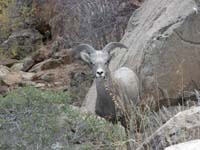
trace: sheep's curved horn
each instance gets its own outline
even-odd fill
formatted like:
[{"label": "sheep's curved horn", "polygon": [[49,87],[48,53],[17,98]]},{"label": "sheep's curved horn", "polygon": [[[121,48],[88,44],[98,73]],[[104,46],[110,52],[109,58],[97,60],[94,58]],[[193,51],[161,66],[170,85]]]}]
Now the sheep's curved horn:
[{"label": "sheep's curved horn", "polygon": [[84,50],[88,53],[92,53],[95,52],[95,49],[91,46],[88,44],[82,44],[78,45],[75,49],[75,50],[80,52],[80,51]]},{"label": "sheep's curved horn", "polygon": [[117,47],[124,48],[128,49],[128,47],[121,43],[117,42],[110,42],[112,43],[108,43],[103,49],[103,51],[107,51],[109,54],[111,50]]}]

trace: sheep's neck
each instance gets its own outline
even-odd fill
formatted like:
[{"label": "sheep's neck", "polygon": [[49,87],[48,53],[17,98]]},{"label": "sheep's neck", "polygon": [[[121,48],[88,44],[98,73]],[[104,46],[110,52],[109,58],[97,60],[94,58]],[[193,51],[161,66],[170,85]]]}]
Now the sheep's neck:
[{"label": "sheep's neck", "polygon": [[116,114],[115,113],[115,106],[112,100],[112,96],[109,94],[112,93],[112,88],[113,90],[112,84],[112,80],[110,72],[108,72],[106,78],[97,78],[96,81],[97,96],[96,107],[96,113],[101,116],[106,118],[107,116],[109,119],[109,116],[112,120],[115,119]]},{"label": "sheep's neck", "polygon": [[97,95],[96,105],[95,110],[98,115],[107,119],[113,122],[120,121],[122,125],[126,128],[129,128],[127,123],[130,119],[127,115],[125,111],[118,102],[117,97],[119,93],[117,93],[115,86],[116,86],[111,77],[110,71],[109,73],[105,79],[96,79],[96,83]]}]

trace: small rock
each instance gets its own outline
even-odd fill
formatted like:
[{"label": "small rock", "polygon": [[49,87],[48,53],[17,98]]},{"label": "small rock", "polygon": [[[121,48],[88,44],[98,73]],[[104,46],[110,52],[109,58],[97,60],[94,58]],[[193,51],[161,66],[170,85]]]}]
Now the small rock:
[{"label": "small rock", "polygon": [[20,83],[22,80],[21,75],[19,73],[15,72],[12,71],[12,73],[8,67],[0,65],[0,78],[5,84],[11,86],[9,85],[14,85]]},{"label": "small rock", "polygon": [[6,78],[4,77],[8,75],[10,71],[8,67],[1,65],[0,66],[0,79]]},{"label": "small rock", "polygon": [[39,79],[49,82],[55,81],[54,80],[54,74],[52,73],[45,73],[47,74],[43,74]]},{"label": "small rock", "polygon": [[23,71],[27,72],[30,68],[31,70],[31,67],[35,65],[35,61],[31,58],[26,58],[24,61],[22,71]]},{"label": "small rock", "polygon": [[20,75],[21,74],[23,80],[28,81],[32,81],[33,77],[34,79],[35,73],[32,73],[20,71]]},{"label": "small rock", "polygon": [[17,84],[22,82],[22,78],[20,74],[16,72],[11,72],[8,74],[7,75],[3,80],[4,82],[5,83],[10,86],[13,85]]},{"label": "small rock", "polygon": [[39,63],[32,67],[33,68],[29,71],[32,72],[36,72],[49,69],[53,69],[61,65],[61,60],[59,59],[50,59],[52,58],[48,59],[40,63]]},{"label": "small rock", "polygon": [[23,68],[23,63],[15,63],[11,68],[11,70],[16,71],[21,71]]},{"label": "small rock", "polygon": [[4,65],[5,66],[10,67],[14,64],[18,62],[18,60],[9,58],[4,58],[0,57],[0,65]]},{"label": "small rock", "polygon": [[187,142],[174,145],[173,145],[169,147],[165,148],[165,150],[199,150],[200,148],[200,140],[192,140],[194,141],[189,141]]},{"label": "small rock", "polygon": [[56,89],[59,89],[57,90],[68,91],[69,90],[69,86],[62,86]]},{"label": "small rock", "polygon": [[36,83],[32,81],[21,81],[23,82],[19,85],[22,87],[27,86],[27,85],[30,86],[34,86],[38,83]]},{"label": "small rock", "polygon": [[61,82],[54,82],[54,85],[58,86],[64,84]]},{"label": "small rock", "polygon": [[45,84],[43,83],[38,83],[34,85],[36,88],[40,88],[45,87]]}]

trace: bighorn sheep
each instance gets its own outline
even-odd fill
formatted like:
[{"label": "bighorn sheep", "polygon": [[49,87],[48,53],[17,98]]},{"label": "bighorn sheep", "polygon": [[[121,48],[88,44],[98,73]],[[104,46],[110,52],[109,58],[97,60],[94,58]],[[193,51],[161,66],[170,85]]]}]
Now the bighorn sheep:
[{"label": "bighorn sheep", "polygon": [[76,47],[76,51],[79,51],[82,59],[86,62],[92,66],[94,73],[96,77],[96,83],[97,97],[95,109],[96,114],[100,116],[113,122],[120,121],[123,126],[127,127],[127,122],[130,118],[130,111],[132,106],[138,102],[139,88],[138,78],[136,74],[130,69],[126,67],[120,68],[113,73],[111,73],[108,66],[111,59],[112,58],[111,51],[112,50],[117,47],[124,48],[128,49],[126,46],[120,43],[116,42],[111,42],[105,46],[102,50],[96,50],[91,46],[87,44],[81,44]]}]

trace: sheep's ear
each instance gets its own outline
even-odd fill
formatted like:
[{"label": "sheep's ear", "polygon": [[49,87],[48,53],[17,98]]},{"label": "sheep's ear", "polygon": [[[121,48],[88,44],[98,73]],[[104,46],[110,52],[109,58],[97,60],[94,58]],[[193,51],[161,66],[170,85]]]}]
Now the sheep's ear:
[{"label": "sheep's ear", "polygon": [[91,62],[90,57],[90,55],[88,53],[84,52],[80,52],[80,57],[81,55],[82,60],[88,63],[90,63]]}]

